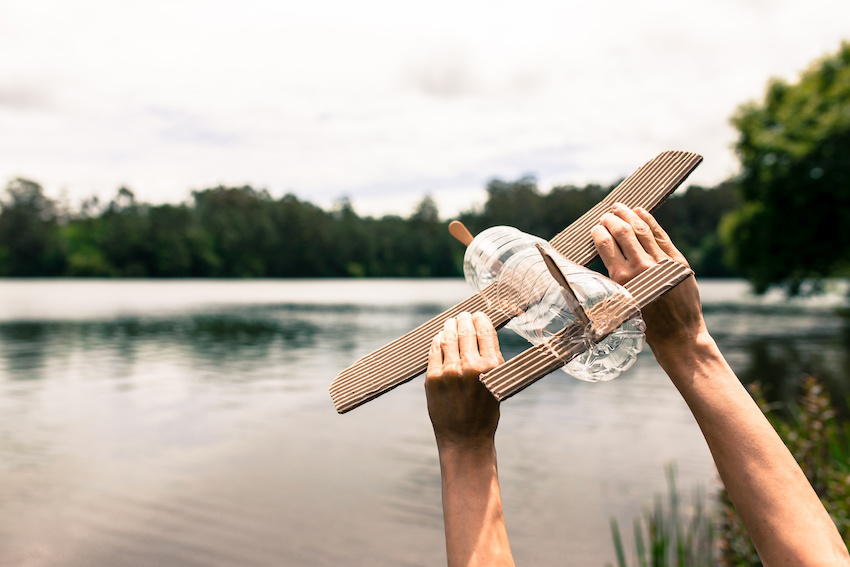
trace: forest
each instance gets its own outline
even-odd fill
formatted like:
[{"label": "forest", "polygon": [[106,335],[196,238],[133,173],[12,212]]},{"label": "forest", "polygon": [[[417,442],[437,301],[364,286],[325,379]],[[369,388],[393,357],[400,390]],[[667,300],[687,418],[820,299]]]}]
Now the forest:
[{"label": "forest", "polygon": [[[108,204],[102,205],[92,198],[76,211],[63,211],[35,182],[18,178],[8,183],[0,217],[0,276],[11,277],[251,278],[274,277],[452,277],[462,275],[463,247],[448,234],[448,220],[441,219],[434,201],[427,195],[407,218],[388,216],[377,218],[358,216],[350,202],[342,201],[329,212],[289,194],[274,200],[266,191],[249,187],[219,187],[193,192],[191,204],[157,205],[137,202],[131,190],[122,187]],[[532,176],[512,181],[494,179],[487,184],[488,199],[480,210],[463,213],[460,218],[474,233],[494,225],[510,225],[548,240],[604,197],[613,188],[596,185],[555,187],[543,194]],[[670,199],[658,212],[658,217],[701,275],[708,277],[736,275],[723,264],[723,248],[716,234],[721,217],[738,206],[737,193],[730,184],[708,189],[694,185]]]}]

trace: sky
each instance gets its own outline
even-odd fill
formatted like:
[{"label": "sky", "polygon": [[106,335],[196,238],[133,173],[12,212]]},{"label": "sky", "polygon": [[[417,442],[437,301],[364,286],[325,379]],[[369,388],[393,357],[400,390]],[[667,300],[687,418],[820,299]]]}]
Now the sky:
[{"label": "sky", "polygon": [[706,158],[688,182],[711,186],[738,172],[730,117],[742,102],[761,99],[771,76],[793,81],[812,60],[837,50],[842,39],[850,39],[850,3],[846,0],[581,1],[565,0],[403,2],[384,0],[254,0],[228,1],[0,0],[0,184],[20,176],[40,182],[48,195],[74,205],[93,194],[108,202],[122,185],[131,188],[139,200],[154,203],[187,201],[193,191],[222,184],[266,188],[275,198],[290,193],[326,208],[347,197],[360,215],[410,214],[425,195],[432,195],[445,219],[484,203],[487,180],[535,174],[543,191],[557,184],[613,183],[661,151],[675,149],[698,152]]}]

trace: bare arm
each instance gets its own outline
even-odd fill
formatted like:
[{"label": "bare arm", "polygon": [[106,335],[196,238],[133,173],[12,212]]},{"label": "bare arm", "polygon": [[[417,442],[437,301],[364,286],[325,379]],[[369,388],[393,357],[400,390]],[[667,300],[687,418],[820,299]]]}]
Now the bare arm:
[{"label": "bare arm", "polygon": [[425,384],[429,414],[434,428],[441,466],[442,493],[448,562],[448,566],[514,566],[505,527],[498,481],[494,438],[499,418],[499,403],[478,380],[479,375],[503,362],[495,329],[484,313],[462,313],[456,319],[449,319],[431,346]]},{"label": "bare arm", "polygon": [[[707,330],[702,315],[697,282],[691,277],[644,311],[648,342],[656,358],[686,401],[703,433],[725,486],[764,564],[771,567],[782,565],[850,565],[847,549],[832,521],[799,466],[728,365]],[[592,231],[594,242],[612,278],[622,284],[664,257],[683,263],[687,262],[654,218],[642,209],[631,210],[617,203]]]}]

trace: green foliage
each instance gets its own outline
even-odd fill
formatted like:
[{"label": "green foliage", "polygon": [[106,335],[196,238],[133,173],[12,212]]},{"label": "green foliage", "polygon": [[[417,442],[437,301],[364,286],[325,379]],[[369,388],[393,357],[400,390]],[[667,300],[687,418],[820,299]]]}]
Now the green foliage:
[{"label": "green foliage", "polygon": [[844,43],[837,53],[815,62],[794,85],[773,79],[762,104],[749,103],[740,107],[732,120],[740,135],[735,148],[743,166],[738,184],[744,203],[723,221],[722,235],[729,247],[728,260],[746,274],[758,292],[763,292],[772,285],[783,285],[792,293],[798,293],[804,280],[847,274],[850,244],[850,43]]},{"label": "green foliage", "polygon": [[[80,211],[60,219],[53,204],[36,183],[17,179],[7,189],[9,195],[0,212],[0,276],[145,277],[453,277],[461,275],[463,248],[451,238],[432,198],[426,196],[407,219],[397,216],[359,218],[350,202],[344,198],[329,213],[290,194],[275,201],[267,192],[249,187],[217,187],[194,192],[192,205],[151,205],[137,202],[132,191],[122,187],[104,208],[94,198],[84,203]],[[474,233],[496,224],[508,224],[549,239],[601,200],[611,189],[592,184],[585,187],[559,186],[543,195],[532,177],[524,177],[516,181],[492,180],[487,187],[490,198],[481,212],[468,212],[461,217]],[[722,255],[714,229],[721,215],[737,205],[736,195],[724,186],[713,191],[693,186],[683,196],[670,199],[659,212],[701,276],[729,275],[718,259]]]},{"label": "green foliage", "polygon": [[[634,565],[641,567],[665,567],[669,566],[684,567],[697,567],[713,565],[714,534],[715,530],[712,518],[711,510],[706,510],[704,493],[700,490],[695,493],[693,506],[685,509],[680,508],[680,497],[675,481],[675,468],[669,465],[666,470],[668,485],[668,501],[663,502],[661,496],[656,496],[654,506],[651,510],[647,510],[643,518],[636,518],[634,524]],[[628,567],[628,563],[617,520],[612,518],[611,527],[618,567]]]},{"label": "green foliage", "polygon": [[734,186],[728,183],[723,183],[715,188],[707,188],[699,186],[690,186],[685,193],[673,195],[655,214],[656,218],[669,234],[672,240],[685,256],[698,275],[702,277],[733,277],[740,274],[724,263],[725,248],[719,238],[718,227],[723,217],[740,205],[740,199]]},{"label": "green foliage", "polygon": [[[802,384],[802,393],[796,403],[786,408],[784,413],[766,404],[760,386],[751,386],[751,392],[784,442],[797,461],[835,523],[845,543],[850,545],[850,421],[838,415],[824,386],[815,377],[807,377]],[[723,565],[737,567],[760,566],[761,562],[725,490],[721,490],[720,554]]]},{"label": "green foliage", "polygon": [[32,181],[18,178],[9,182],[6,188],[7,197],[2,203],[0,214],[0,276],[25,277],[53,276],[61,274],[64,269],[65,260],[57,233],[57,215],[54,203],[44,195],[40,185]]},{"label": "green foliage", "polygon": [[280,234],[276,231],[271,214],[274,208],[269,193],[246,186],[238,188],[219,187],[193,193],[195,204],[195,216],[199,224],[212,238],[212,253],[210,257],[216,259],[205,267],[211,272],[207,275],[218,277],[263,277],[269,275],[265,259],[270,258],[280,245]]}]

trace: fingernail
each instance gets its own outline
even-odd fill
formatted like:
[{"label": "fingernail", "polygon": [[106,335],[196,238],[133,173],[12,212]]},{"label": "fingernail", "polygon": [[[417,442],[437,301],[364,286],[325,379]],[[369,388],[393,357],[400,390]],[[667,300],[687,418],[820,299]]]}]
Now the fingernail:
[{"label": "fingernail", "polygon": [[469,312],[463,311],[465,312],[461,312],[458,316],[458,319],[463,318],[471,318],[471,314]]}]

